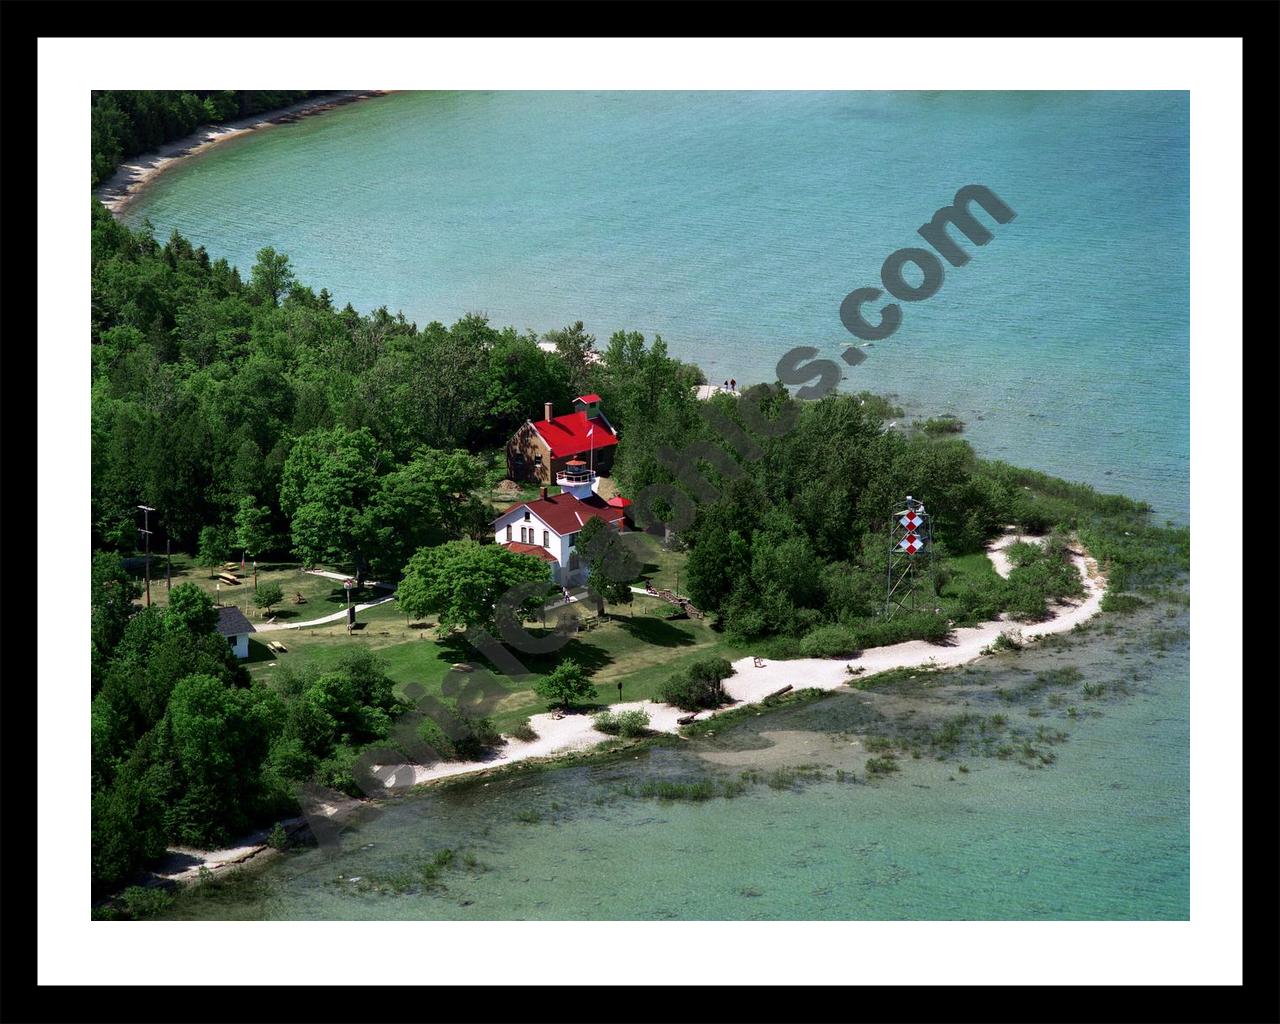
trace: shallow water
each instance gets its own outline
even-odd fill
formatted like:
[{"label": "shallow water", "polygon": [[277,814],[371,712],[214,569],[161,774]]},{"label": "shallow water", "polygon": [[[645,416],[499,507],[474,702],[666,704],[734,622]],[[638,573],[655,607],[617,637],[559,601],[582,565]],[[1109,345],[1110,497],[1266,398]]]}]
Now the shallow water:
[{"label": "shallow water", "polygon": [[[908,695],[840,692],[823,701],[762,715],[719,735],[610,762],[475,782],[391,801],[379,817],[347,833],[337,851],[310,847],[249,870],[240,882],[189,894],[173,912],[182,918],[373,919],[1186,919],[1189,912],[1188,779],[1188,670],[1185,609],[1169,620],[1160,609],[1124,622],[1109,635],[1096,626],[1065,649],[1029,650],[921,681],[946,684]],[[1050,747],[1055,761],[1039,768],[970,750],[942,760],[902,756],[896,774],[869,780],[856,732],[894,731],[894,722],[960,713],[1007,714],[1012,729],[1052,728],[1068,736]],[[761,780],[739,796],[698,803],[665,802],[625,794],[650,778],[737,780],[744,766],[759,765]],[[1019,695],[1038,671],[1077,665],[1081,679]],[[822,777],[775,790],[768,781],[778,765],[813,766]],[[436,889],[423,884],[421,865],[445,847],[458,852],[454,865],[441,871]],[[1110,688],[1099,697],[1084,696],[1084,685],[1102,682]]]},{"label": "shallow water", "polygon": [[979,452],[1152,502],[1159,521],[1187,522],[1189,439],[1189,104],[1186,92],[615,93],[466,92],[396,94],[227,142],[174,167],[126,211],[127,223],[150,218],[162,238],[174,227],[245,270],[264,244],[289,253],[303,281],[365,311],[384,304],[424,324],[483,310],[497,323],[543,331],[581,318],[602,342],[619,327],[663,334],[673,353],[700,363],[710,379],[773,380],[778,357],[798,344],[835,358],[854,339],[839,322],[839,302],[854,287],[877,284],[882,260],[901,246],[922,244],[915,230],[969,182],[988,185],[1018,213],[962,268],[947,267],[943,289],[927,301],[905,304],[903,326],[848,372],[843,387],[899,393],[909,414],[955,412]]}]

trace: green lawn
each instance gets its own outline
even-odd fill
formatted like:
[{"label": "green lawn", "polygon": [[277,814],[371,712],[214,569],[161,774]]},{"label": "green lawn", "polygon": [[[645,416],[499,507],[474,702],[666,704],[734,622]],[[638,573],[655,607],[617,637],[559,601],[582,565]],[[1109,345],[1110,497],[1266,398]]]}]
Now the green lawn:
[{"label": "green lawn", "polygon": [[686,553],[666,550],[658,539],[648,534],[638,532],[627,535],[627,545],[642,565],[641,576],[636,585],[643,586],[643,579],[650,579],[657,590],[668,589],[683,595],[687,595],[687,576],[685,568],[688,557]]},{"label": "green lawn", "polygon": [[[493,717],[499,728],[506,731],[530,714],[546,710],[533,691],[534,680],[552,670],[562,659],[573,658],[586,669],[598,687],[601,704],[618,701],[617,682],[623,683],[623,700],[652,698],[670,674],[697,658],[714,654],[736,659],[746,652],[734,648],[703,619],[667,619],[673,606],[654,598],[636,594],[631,605],[610,606],[605,622],[577,634],[564,647],[549,655],[514,654],[533,676],[516,682],[499,674],[499,682],[513,692],[502,700]],[[354,646],[372,649],[384,659],[387,670],[401,692],[406,684],[416,681],[427,694],[440,695],[445,675],[454,662],[488,663],[458,634],[438,640],[435,621],[409,624],[394,601],[359,613],[360,628],[348,637],[344,621],[298,630],[286,630],[250,639],[249,673],[268,682],[283,665],[324,670]],[[659,543],[646,536],[639,541],[647,571],[659,587],[668,587],[685,556],[662,551]],[[290,650],[277,658],[260,641],[265,638],[282,640]],[[582,620],[595,612],[585,601],[568,606],[568,613]],[[534,636],[542,635],[541,620],[526,625]]]},{"label": "green lawn", "polygon": [[[271,608],[277,621],[313,619],[342,610],[347,602],[346,592],[339,581],[302,572],[302,564],[290,562],[260,561],[258,565],[258,584],[279,583],[284,593],[284,602]],[[192,582],[225,605],[237,605],[255,625],[271,617],[255,605],[252,563],[247,563],[243,574],[238,568],[232,572],[243,581],[238,585],[220,584],[217,578],[218,568],[206,568],[195,565],[193,557],[185,554],[173,554],[171,568],[171,584]],[[153,605],[164,606],[167,602],[164,556],[152,556],[151,598]],[[368,586],[351,592],[352,602],[364,602],[385,595],[386,591]],[[348,567],[320,566],[326,570],[347,571]],[[294,604],[298,592],[305,598],[305,603]],[[142,581],[141,564],[134,576]]]},{"label": "green lawn", "polygon": [[[598,687],[601,704],[616,702],[618,681],[622,681],[624,701],[655,697],[659,687],[673,672],[696,658],[716,654],[731,658],[743,655],[701,620],[666,620],[644,612],[649,599],[639,598],[634,616],[622,611],[589,631],[579,633],[558,651],[544,656],[513,652],[532,675],[517,682],[499,675],[500,683],[513,692],[500,703],[493,717],[499,728],[507,730],[530,714],[546,710],[533,692],[534,681],[552,670],[561,659],[572,658],[587,670]],[[280,666],[323,669],[336,663],[344,652],[359,647],[377,651],[401,694],[406,683],[417,682],[427,694],[439,696],[446,673],[455,661],[487,665],[487,661],[458,634],[439,641],[434,628],[408,627],[393,602],[359,614],[364,626],[348,637],[344,623],[270,634],[288,645],[289,653],[274,658],[258,640],[251,637],[249,671],[256,678],[270,680]],[[529,631],[536,636],[544,633],[539,625],[530,624]],[[659,602],[652,602],[654,611],[671,607]]]}]

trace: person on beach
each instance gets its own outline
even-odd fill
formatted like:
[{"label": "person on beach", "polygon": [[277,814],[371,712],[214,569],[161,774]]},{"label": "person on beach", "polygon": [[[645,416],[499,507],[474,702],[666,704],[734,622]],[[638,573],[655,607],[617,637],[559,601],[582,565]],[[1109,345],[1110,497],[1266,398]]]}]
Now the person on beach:
[{"label": "person on beach", "polygon": [[732,392],[736,392],[736,379],[730,379],[729,383],[730,391]]}]

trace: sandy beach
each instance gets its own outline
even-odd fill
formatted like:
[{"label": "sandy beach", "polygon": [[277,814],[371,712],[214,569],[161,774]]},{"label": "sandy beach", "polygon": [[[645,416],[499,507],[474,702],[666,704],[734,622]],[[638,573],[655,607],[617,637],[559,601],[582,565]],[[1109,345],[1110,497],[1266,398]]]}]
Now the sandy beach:
[{"label": "sandy beach", "polygon": [[93,196],[117,216],[150,182],[180,160],[204,151],[221,142],[275,125],[291,123],[303,117],[328,111],[351,102],[388,94],[383,89],[330,93],[306,99],[290,106],[217,125],[205,125],[190,135],[166,144],[159,149],[126,159],[111,177],[94,189]]}]

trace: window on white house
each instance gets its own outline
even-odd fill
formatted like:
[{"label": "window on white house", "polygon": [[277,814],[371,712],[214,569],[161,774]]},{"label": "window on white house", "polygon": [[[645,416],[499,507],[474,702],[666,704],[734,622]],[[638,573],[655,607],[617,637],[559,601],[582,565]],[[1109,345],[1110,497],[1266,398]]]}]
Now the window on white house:
[{"label": "window on white house", "polygon": [[523,527],[521,529],[521,543],[527,543],[527,528]]},{"label": "window on white house", "polygon": [[509,523],[506,527],[506,540],[510,543],[513,539],[513,527]]},{"label": "window on white house", "polygon": [[543,532],[543,546],[549,548],[550,546],[549,531],[545,530]]}]

